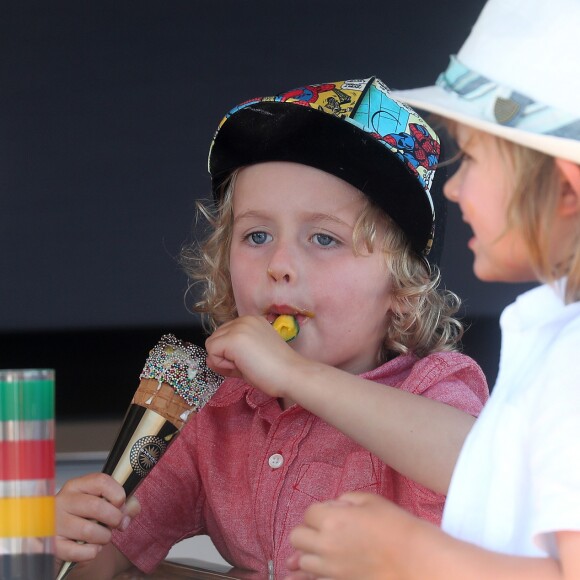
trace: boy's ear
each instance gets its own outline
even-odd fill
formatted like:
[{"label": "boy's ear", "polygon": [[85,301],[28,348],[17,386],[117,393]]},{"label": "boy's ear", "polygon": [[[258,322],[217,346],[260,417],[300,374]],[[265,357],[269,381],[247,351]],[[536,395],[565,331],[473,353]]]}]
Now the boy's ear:
[{"label": "boy's ear", "polygon": [[580,165],[568,160],[556,158],[555,162],[562,176],[562,187],[559,205],[558,206],[559,212],[562,217],[570,216],[580,212]]}]

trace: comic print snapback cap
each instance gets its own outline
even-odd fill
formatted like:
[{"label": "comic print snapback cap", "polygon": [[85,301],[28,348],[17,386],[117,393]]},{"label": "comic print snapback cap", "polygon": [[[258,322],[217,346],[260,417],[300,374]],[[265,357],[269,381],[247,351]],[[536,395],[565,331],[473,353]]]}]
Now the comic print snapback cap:
[{"label": "comic print snapback cap", "polygon": [[440,141],[434,130],[409,106],[393,98],[387,86],[376,77],[304,86],[272,96],[248,100],[229,111],[219,124],[209,151],[208,166],[215,198],[219,197],[222,184],[233,171],[244,166],[270,161],[288,161],[312,166],[339,177],[360,190],[395,221],[407,236],[414,250],[425,257],[434,247],[428,262],[437,263],[442,243],[445,218],[445,201],[442,195],[442,170],[435,172],[440,153]]}]

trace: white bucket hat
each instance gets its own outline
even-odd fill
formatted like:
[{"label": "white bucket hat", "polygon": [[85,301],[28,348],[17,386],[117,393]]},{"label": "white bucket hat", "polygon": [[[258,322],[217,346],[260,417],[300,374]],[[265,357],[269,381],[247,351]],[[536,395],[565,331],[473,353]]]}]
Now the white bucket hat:
[{"label": "white bucket hat", "polygon": [[392,96],[413,106],[554,156],[580,163],[580,0],[488,0],[468,38],[456,56],[452,56],[448,69],[439,76],[435,86],[403,91],[393,91]]}]

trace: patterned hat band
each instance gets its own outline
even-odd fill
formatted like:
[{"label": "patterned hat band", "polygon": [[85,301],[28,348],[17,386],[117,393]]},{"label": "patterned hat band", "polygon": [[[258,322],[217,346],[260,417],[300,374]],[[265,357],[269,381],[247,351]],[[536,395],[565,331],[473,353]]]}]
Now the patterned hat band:
[{"label": "patterned hat band", "polygon": [[482,119],[508,127],[512,127],[525,131],[580,141],[580,119],[570,114],[533,100],[525,95],[501,85],[470,69],[460,62],[457,57],[451,55],[449,67],[437,78],[436,85],[447,91],[454,93],[472,106],[477,108],[477,112]]}]

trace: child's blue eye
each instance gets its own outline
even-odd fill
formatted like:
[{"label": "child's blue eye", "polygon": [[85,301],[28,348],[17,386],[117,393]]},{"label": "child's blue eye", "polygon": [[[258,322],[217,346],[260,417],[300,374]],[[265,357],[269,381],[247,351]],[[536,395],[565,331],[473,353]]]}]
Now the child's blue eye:
[{"label": "child's blue eye", "polygon": [[261,245],[267,242],[271,237],[270,235],[265,232],[257,231],[259,232],[254,232],[250,233],[247,237],[252,244],[257,245]]},{"label": "child's blue eye", "polygon": [[331,236],[326,234],[322,234],[318,233],[320,234],[315,234],[312,238],[315,243],[321,246],[330,246],[336,243],[336,240]]}]

